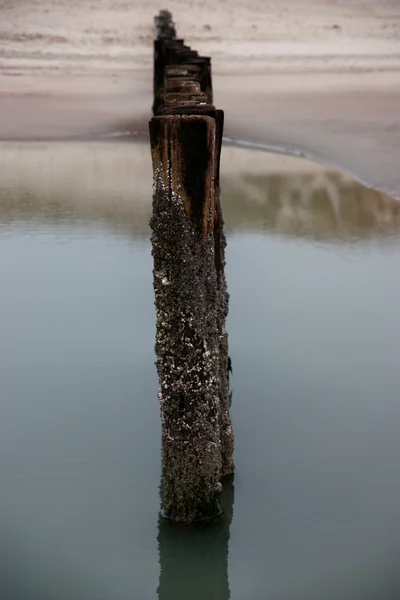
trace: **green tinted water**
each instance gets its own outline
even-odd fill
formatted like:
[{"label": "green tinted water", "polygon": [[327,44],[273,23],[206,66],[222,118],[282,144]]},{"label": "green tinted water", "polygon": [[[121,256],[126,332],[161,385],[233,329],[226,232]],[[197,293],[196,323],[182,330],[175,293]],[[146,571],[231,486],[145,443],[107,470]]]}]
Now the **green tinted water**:
[{"label": "green tinted water", "polygon": [[[12,156],[20,168],[2,173],[0,200],[0,584],[5,600],[175,600],[192,599],[277,600],[397,600],[400,505],[400,411],[399,326],[400,284],[397,274],[400,258],[396,203],[352,182],[310,170],[234,174],[226,168],[223,180],[225,216],[228,234],[227,275],[231,298],[229,321],[237,474],[224,490],[224,516],[218,521],[194,527],[172,525],[159,517],[160,432],[154,352],[155,322],[148,223],[150,204],[148,189],[135,179],[143,176],[129,144],[109,145],[105,162],[87,161],[78,174],[59,161],[63,147],[47,147],[45,160],[37,158],[41,148],[30,148],[29,161],[21,149]],[[104,164],[110,164],[116,156],[121,173],[104,173]],[[82,149],[82,156],[100,156],[100,144]]]}]

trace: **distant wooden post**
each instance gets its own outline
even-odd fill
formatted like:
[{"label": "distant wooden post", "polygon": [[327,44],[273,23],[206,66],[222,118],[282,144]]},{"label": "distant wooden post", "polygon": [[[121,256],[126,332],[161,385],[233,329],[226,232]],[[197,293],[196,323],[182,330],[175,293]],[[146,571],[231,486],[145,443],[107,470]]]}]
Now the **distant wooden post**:
[{"label": "distant wooden post", "polygon": [[[229,300],[224,272],[226,243],[219,197],[219,169],[224,113],[215,109],[210,96],[212,89],[206,73],[211,73],[207,60],[193,65],[179,62],[180,43],[169,37],[160,40],[159,54],[171,64],[163,64],[163,87],[155,85],[154,116],[150,122],[150,134],[153,169],[153,214],[151,219],[155,301],[157,317],[156,350],[162,425],[162,467],[163,511],[166,516],[179,521],[193,521],[211,518],[220,513],[221,477],[233,472],[233,435],[229,409],[228,358],[228,338],[225,326]],[[158,21],[159,30],[166,30]],[[169,31],[175,30],[169,21]],[[156,81],[162,81],[159,72]]]}]

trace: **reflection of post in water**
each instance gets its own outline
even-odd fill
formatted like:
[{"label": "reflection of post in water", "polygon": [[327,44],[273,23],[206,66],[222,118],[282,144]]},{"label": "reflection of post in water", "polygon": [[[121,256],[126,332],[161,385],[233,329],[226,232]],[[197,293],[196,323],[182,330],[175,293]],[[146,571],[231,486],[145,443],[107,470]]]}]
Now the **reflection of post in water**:
[{"label": "reflection of post in water", "polygon": [[233,516],[234,492],[233,476],[228,476],[224,481],[221,499],[223,514],[216,519],[189,525],[175,522],[165,518],[160,515],[158,523],[158,539],[160,570],[160,576],[158,592],[158,600],[226,600],[230,598],[230,593],[228,575],[228,553],[231,521]]}]

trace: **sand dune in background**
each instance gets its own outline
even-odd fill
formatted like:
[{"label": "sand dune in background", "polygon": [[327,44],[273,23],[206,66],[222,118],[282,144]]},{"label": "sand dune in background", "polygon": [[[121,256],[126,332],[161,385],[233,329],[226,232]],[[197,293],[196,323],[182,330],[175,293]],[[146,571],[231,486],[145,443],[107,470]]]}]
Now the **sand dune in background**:
[{"label": "sand dune in background", "polygon": [[[169,0],[168,7],[173,13],[179,33],[201,52],[212,54],[216,73],[237,72],[238,67],[263,70],[270,68],[280,70],[292,62],[298,66],[306,59],[328,59],[330,66],[374,65],[381,67],[380,60],[383,55],[387,65],[399,66],[398,46],[400,6],[398,2],[381,0],[365,1],[281,0],[277,1],[253,0],[240,1],[208,0],[197,1]],[[89,70],[120,71],[152,67],[153,18],[160,8],[160,3],[153,0],[81,0],[73,2],[60,0],[10,1],[1,2],[1,25],[0,30],[2,70],[14,69],[22,71],[29,68],[62,69],[67,72]]]}]

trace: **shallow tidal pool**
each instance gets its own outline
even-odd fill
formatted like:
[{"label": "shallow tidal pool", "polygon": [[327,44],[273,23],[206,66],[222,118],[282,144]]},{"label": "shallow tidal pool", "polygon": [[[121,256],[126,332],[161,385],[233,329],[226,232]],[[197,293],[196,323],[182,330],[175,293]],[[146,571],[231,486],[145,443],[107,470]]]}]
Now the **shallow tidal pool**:
[{"label": "shallow tidal pool", "polygon": [[399,322],[400,210],[397,202],[325,168],[303,160],[229,148],[223,149],[222,200],[228,238],[226,274],[231,297],[228,327],[233,368],[233,418],[236,442],[236,476],[223,492],[224,516],[215,522],[195,527],[173,525],[159,517],[160,429],[154,349],[155,328],[149,219],[151,212],[151,168],[147,143],[84,142],[65,144],[0,144],[0,219],[0,587],[3,600],[263,600],[399,600],[398,554],[400,543],[400,349]]}]

